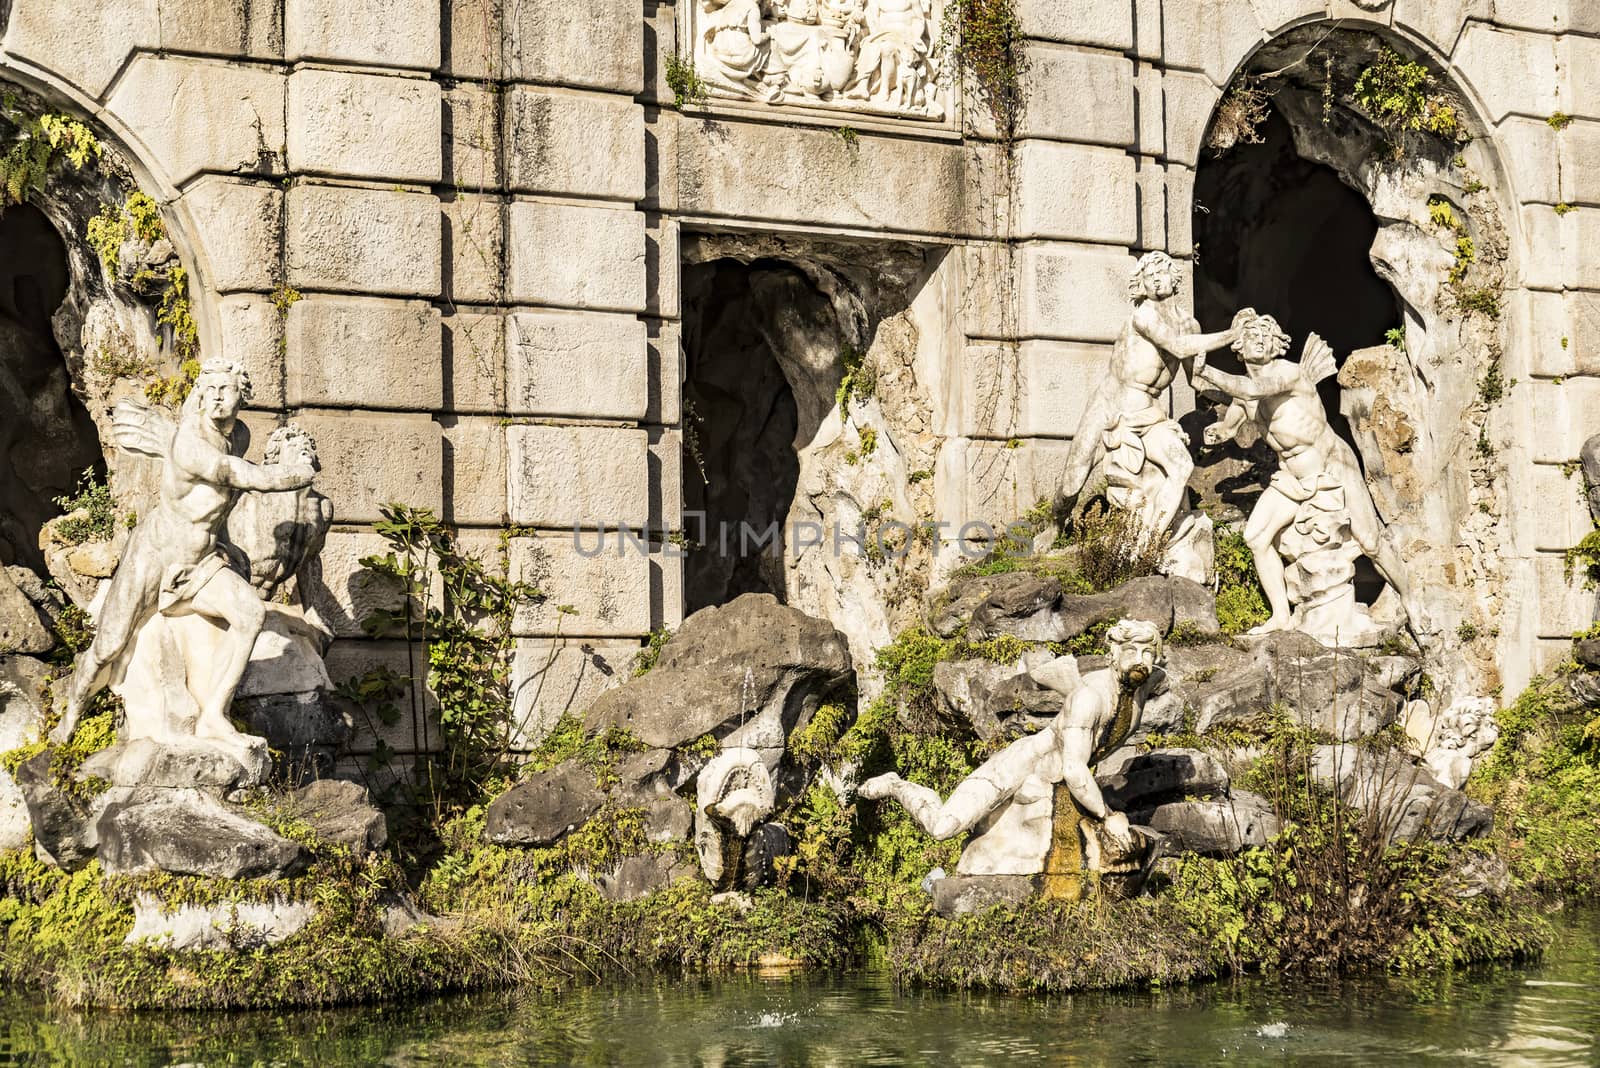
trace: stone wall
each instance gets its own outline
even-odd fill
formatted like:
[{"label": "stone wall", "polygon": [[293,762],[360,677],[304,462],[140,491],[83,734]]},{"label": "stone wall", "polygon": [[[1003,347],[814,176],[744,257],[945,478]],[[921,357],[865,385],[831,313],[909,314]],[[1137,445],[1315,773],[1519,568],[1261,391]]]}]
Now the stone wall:
[{"label": "stone wall", "polygon": [[[1509,498],[1502,519],[1510,590],[1498,651],[1511,692],[1588,619],[1592,600],[1563,581],[1560,552],[1588,528],[1577,485],[1562,469],[1600,422],[1600,273],[1586,256],[1600,207],[1591,157],[1600,147],[1600,17],[1581,2],[1453,0],[1016,0],[1028,53],[1027,102],[1009,165],[989,121],[969,101],[958,124],[724,100],[676,109],[664,59],[691,49],[679,4],[599,0],[584,5],[505,0],[13,0],[0,44],[0,73],[93,120],[135,160],[138,183],[163,203],[176,242],[195,279],[204,347],[245,361],[269,421],[295,418],[316,433],[338,522],[326,552],[341,632],[332,671],[406,659],[403,645],[361,641],[358,558],[378,544],[369,527],[385,500],[430,506],[496,551],[501,527],[514,526],[507,562],[578,612],[531,611],[518,621],[520,693],[543,723],[625,675],[643,634],[681,618],[681,571],[665,540],[681,528],[680,235],[685,230],[909,243],[940,254],[927,299],[944,328],[916,364],[937,441],[932,519],[1007,521],[1052,491],[1071,433],[1126,312],[1124,281],[1138,252],[1160,248],[1190,258],[1193,176],[1213,109],[1236,71],[1270,35],[1328,17],[1394,34],[1453,73],[1488,132],[1500,172],[1489,177],[1510,233],[1506,376],[1519,382],[1494,418]],[[582,559],[571,550],[572,523],[648,526],[656,551]],[[425,721],[395,731],[397,750],[430,744]],[[288,287],[302,296],[282,315],[273,303]],[[1559,110],[1575,120],[1561,131],[1544,121]]]}]

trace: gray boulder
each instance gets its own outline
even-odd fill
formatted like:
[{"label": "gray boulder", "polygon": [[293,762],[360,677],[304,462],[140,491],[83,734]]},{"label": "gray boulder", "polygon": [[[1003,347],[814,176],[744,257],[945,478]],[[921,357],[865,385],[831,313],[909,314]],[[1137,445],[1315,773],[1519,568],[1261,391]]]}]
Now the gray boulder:
[{"label": "gray boulder", "polygon": [[1108,803],[1119,810],[1128,811],[1152,808],[1163,803],[1191,798],[1209,799],[1227,798],[1230,787],[1230,777],[1221,763],[1211,754],[1196,749],[1176,748],[1133,754],[1113,767],[1105,766],[1096,774],[1097,782]]},{"label": "gray boulder", "polygon": [[1057,614],[1063,599],[1062,587],[1057,580],[1028,572],[1015,572],[1005,576],[996,576],[1008,580],[991,585],[990,595],[974,609],[967,630],[972,637],[982,640],[1005,634],[1029,641],[1062,641]]},{"label": "gray boulder", "polygon": [[851,662],[845,637],[828,623],[778,603],[770,594],[747,594],[726,605],[694,612],[663,648],[655,666],[648,674],[606,692],[591,705],[584,727],[594,733],[610,727],[627,728],[652,748],[673,749],[709,733],[724,739],[748,723],[751,736],[747,743],[757,747],[782,746],[784,738],[813,714],[825,695],[843,685],[851,676]]},{"label": "gray boulder", "polygon": [[199,790],[146,789],[120,789],[108,792],[106,802],[96,822],[99,861],[108,875],[159,871],[221,879],[287,877],[303,871],[310,857],[302,846],[241,815]]},{"label": "gray boulder", "polygon": [[699,878],[699,866],[683,860],[672,853],[650,853],[624,858],[614,871],[595,875],[590,879],[606,900],[618,902],[633,901],[665,889],[680,880]]},{"label": "gray boulder", "polygon": [[98,813],[94,805],[85,805],[68,797],[55,781],[51,771],[56,754],[54,749],[45,749],[17,767],[15,781],[25,803],[33,837],[39,850],[55,865],[73,871],[93,858],[97,842],[95,819]]},{"label": "gray boulder", "polygon": [[[991,612],[998,612],[1001,604],[1025,604],[1037,596],[1041,589],[1048,590],[1048,585],[1042,586],[1040,577],[1029,572],[1020,571],[991,575],[957,574],[950,581],[943,594],[935,603],[928,620],[930,630],[942,637],[954,637],[964,632],[981,606],[994,598],[996,606]],[[1055,592],[1059,596],[1061,587],[1056,583]]]},{"label": "gray boulder", "polygon": [[980,912],[998,905],[1016,908],[1037,895],[1039,880],[1036,876],[1016,875],[958,876],[946,876],[933,882],[931,888],[934,910],[945,918]]},{"label": "gray boulder", "polygon": [[387,842],[387,827],[384,815],[371,803],[365,788],[355,783],[335,780],[319,780],[291,792],[288,801],[292,811],[311,826],[319,838],[326,842],[347,847],[356,858],[363,858],[381,850]]},{"label": "gray boulder", "polygon": [[1052,640],[1068,640],[1103,624],[1110,624],[1122,619],[1135,619],[1153,623],[1165,634],[1172,629],[1174,617],[1174,588],[1183,582],[1185,590],[1196,585],[1188,580],[1157,576],[1148,576],[1131,580],[1107,592],[1089,595],[1069,595],[1063,598],[1056,618],[1057,634]]},{"label": "gray boulder", "polygon": [[978,659],[940,662],[934,666],[933,683],[947,718],[969,724],[978,737],[985,740],[1022,731],[1028,725],[1037,725],[1059,714],[1063,696],[1040,686],[1025,672],[1019,671],[1017,666]]},{"label": "gray boulder", "polygon": [[1327,648],[1310,636],[1297,632],[1281,632],[1243,640],[1249,650],[1249,661],[1245,664],[1218,654],[1219,671],[1192,691],[1188,698],[1196,713],[1196,729],[1202,734],[1218,726],[1256,720],[1278,703],[1292,709],[1301,725],[1327,732],[1338,739],[1348,740],[1376,733],[1398,721],[1404,706],[1406,687],[1420,669],[1420,663],[1411,657],[1366,655],[1352,650]]},{"label": "gray boulder", "polygon": [[0,655],[18,653],[32,656],[44,654],[54,647],[55,639],[47,620],[18,586],[8,568],[0,568]]},{"label": "gray boulder", "polygon": [[1231,855],[1245,848],[1264,846],[1280,831],[1280,822],[1267,799],[1245,791],[1236,791],[1230,797],[1207,800],[1172,801],[1131,813],[1129,822],[1151,828],[1165,836],[1164,848],[1167,853],[1186,852],[1217,856]]},{"label": "gray boulder", "polygon": [[1428,769],[1406,754],[1393,750],[1378,750],[1352,745],[1320,745],[1313,753],[1310,769],[1313,780],[1334,788],[1343,801],[1372,818],[1374,830],[1385,835],[1389,842],[1409,841],[1424,837],[1438,842],[1463,840],[1487,835],[1493,828],[1493,809],[1439,782]]},{"label": "gray boulder", "polygon": [[553,844],[584,823],[599,810],[605,799],[593,772],[574,759],[534,775],[513,787],[490,804],[486,816],[485,837],[489,842],[502,845],[545,846]]}]

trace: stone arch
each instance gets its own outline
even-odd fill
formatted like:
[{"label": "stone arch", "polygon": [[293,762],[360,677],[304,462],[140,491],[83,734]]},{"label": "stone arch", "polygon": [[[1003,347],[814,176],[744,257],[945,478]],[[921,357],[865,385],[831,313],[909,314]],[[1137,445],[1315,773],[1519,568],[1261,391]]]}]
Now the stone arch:
[{"label": "stone arch", "polygon": [[[1505,376],[1505,294],[1515,272],[1516,226],[1505,170],[1483,124],[1480,103],[1431,42],[1384,21],[1302,18],[1291,28],[1253,46],[1240,58],[1207,124],[1202,153],[1226,151],[1233,93],[1256,83],[1269,90],[1272,121],[1287,124],[1294,158],[1333,175],[1363,202],[1374,224],[1369,267],[1393,294],[1406,332],[1402,346],[1373,336],[1365,347],[1342,353],[1337,392],[1327,395],[1331,417],[1347,419],[1350,438],[1361,456],[1378,509],[1408,562],[1432,625],[1431,668],[1446,700],[1490,692],[1501,683],[1500,662],[1510,645],[1494,639],[1498,621],[1514,603],[1510,585],[1514,501],[1507,500],[1505,461],[1497,455],[1500,393]],[[1421,135],[1392,136],[1350,101],[1355,78],[1386,47],[1430,67],[1472,138],[1463,142]],[[1206,245],[1200,240],[1196,290],[1206,286]],[[1219,224],[1197,216],[1197,236]]]}]

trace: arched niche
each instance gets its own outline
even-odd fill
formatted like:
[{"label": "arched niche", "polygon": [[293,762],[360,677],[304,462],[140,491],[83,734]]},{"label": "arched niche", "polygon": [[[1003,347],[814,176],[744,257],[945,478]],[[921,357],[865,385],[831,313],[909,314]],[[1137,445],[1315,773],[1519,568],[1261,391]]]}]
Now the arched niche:
[{"label": "arched niche", "polygon": [[[1425,44],[1377,27],[1318,21],[1298,26],[1265,42],[1241,64],[1212,114],[1196,171],[1196,312],[1205,328],[1225,328],[1237,307],[1252,306],[1279,319],[1291,333],[1293,358],[1313,330],[1333,342],[1341,372],[1322,386],[1331,422],[1356,447],[1378,510],[1405,561],[1428,617],[1430,670],[1445,700],[1493,692],[1500,683],[1498,626],[1512,600],[1507,561],[1512,520],[1497,426],[1504,397],[1506,290],[1513,271],[1502,168],[1469,95]],[[1454,109],[1461,137],[1391,130],[1357,100],[1355,87],[1363,71],[1382,61],[1385,50],[1431,70],[1438,100]],[[1240,508],[1248,508],[1269,451],[1247,454],[1203,453],[1200,463]],[[1192,422],[1208,420],[1204,403]]]}]

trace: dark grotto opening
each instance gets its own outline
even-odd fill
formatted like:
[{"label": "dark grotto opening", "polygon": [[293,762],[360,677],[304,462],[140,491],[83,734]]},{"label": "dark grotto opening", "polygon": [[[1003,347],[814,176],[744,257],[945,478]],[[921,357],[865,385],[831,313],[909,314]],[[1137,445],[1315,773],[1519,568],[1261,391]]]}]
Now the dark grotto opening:
[{"label": "dark grotto opening", "polygon": [[[1274,317],[1291,338],[1290,359],[1298,359],[1308,336],[1315,332],[1330,344],[1340,365],[1352,351],[1380,344],[1404,322],[1399,300],[1373,267],[1370,253],[1379,225],[1364,197],[1341,181],[1335,169],[1299,156],[1288,120],[1271,109],[1257,132],[1261,143],[1238,143],[1223,154],[1206,154],[1197,168],[1193,225],[1196,248],[1194,311],[1204,330],[1226,330],[1236,311],[1247,306]],[[1249,451],[1248,468],[1216,482],[1223,498],[1247,513],[1275,462],[1262,444]],[[1340,412],[1338,382],[1329,377],[1319,387],[1332,426],[1353,444],[1346,418]],[[1358,597],[1369,604],[1384,586],[1368,560],[1358,560]],[[1232,371],[1243,370],[1230,352],[1218,354],[1217,363]],[[1221,466],[1236,469],[1243,456]]]},{"label": "dark grotto opening", "polygon": [[704,519],[686,517],[686,531],[691,541],[684,569],[685,611],[725,603],[747,592],[766,592],[785,599],[784,565],[780,550],[756,547],[754,536],[740,544],[743,530],[763,532],[775,523],[784,528],[799,480],[800,411],[777,350],[785,334],[785,319],[812,310],[831,316],[826,300],[797,268],[776,259],[760,259],[747,263],[725,258],[683,267],[685,377],[683,391],[685,438],[683,501],[686,513],[704,513]]},{"label": "dark grotto opening", "polygon": [[46,573],[36,540],[42,524],[62,512],[54,499],[72,493],[86,469],[104,478],[104,461],[94,423],[80,399],[74,394],[69,370],[51,329],[51,318],[68,293],[67,247],[44,214],[32,205],[10,206],[0,217],[0,565],[21,564]]}]

